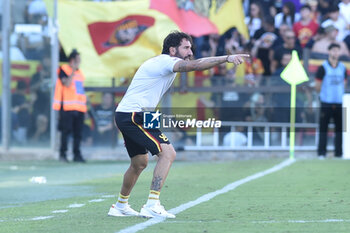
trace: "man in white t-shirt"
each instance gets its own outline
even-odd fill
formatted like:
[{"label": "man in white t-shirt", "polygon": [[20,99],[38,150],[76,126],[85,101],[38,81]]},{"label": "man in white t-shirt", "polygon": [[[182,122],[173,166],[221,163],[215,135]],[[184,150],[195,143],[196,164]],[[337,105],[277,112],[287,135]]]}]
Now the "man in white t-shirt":
[{"label": "man in white t-shirt", "polygon": [[[166,91],[170,88],[175,78],[177,72],[185,72],[209,69],[220,64],[228,62],[238,65],[244,62],[243,57],[249,57],[247,54],[210,57],[192,60],[192,40],[190,36],[185,33],[175,31],[169,34],[165,39],[163,43],[163,50],[161,55],[151,58],[142,64],[136,73],[126,93],[116,109],[115,119],[116,123],[124,138],[126,148],[131,159],[131,164],[124,176],[123,183],[119,194],[118,201],[110,208],[108,216],[134,216],[175,218],[174,214],[168,213],[160,203],[159,198],[160,192],[167,176],[170,168],[176,156],[176,152],[166,136],[158,129],[150,129],[143,127],[144,110],[153,111]],[[150,191],[147,203],[142,208],[140,213],[132,209],[128,203],[129,196],[139,176],[147,165],[148,161],[148,152],[158,156],[158,160],[154,170]],[[155,119],[160,116],[158,111],[152,115]]]}]

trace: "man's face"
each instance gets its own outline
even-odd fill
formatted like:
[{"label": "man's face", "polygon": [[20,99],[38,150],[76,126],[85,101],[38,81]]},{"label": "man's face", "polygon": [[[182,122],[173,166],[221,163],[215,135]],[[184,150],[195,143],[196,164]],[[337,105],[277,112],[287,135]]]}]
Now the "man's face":
[{"label": "man's face", "polygon": [[290,54],[283,54],[283,56],[281,62],[282,66],[285,67],[287,66],[290,61],[292,57],[292,55]]},{"label": "man's face", "polygon": [[339,59],[340,55],[340,48],[336,47],[334,47],[330,50],[329,51],[329,57],[333,59],[337,59],[335,60]]},{"label": "man's face", "polygon": [[190,60],[193,56],[193,54],[191,48],[191,44],[188,40],[184,38],[181,42],[179,47],[175,48],[175,53],[170,55],[172,55],[178,57],[184,60]]},{"label": "man's face", "polygon": [[300,12],[301,18],[304,19],[310,19],[311,18],[310,15],[311,12],[310,11],[308,8],[303,8]]},{"label": "man's face", "polygon": [[330,19],[334,20],[332,21],[337,21],[339,17],[339,11],[333,11],[335,12],[330,12],[329,15]]},{"label": "man's face", "polygon": [[285,39],[285,42],[289,48],[291,48],[295,46],[295,35],[293,31],[290,31],[286,32],[284,39]]},{"label": "man's face", "polygon": [[72,61],[74,66],[78,69],[79,69],[81,61],[80,56],[81,55],[77,55]]}]

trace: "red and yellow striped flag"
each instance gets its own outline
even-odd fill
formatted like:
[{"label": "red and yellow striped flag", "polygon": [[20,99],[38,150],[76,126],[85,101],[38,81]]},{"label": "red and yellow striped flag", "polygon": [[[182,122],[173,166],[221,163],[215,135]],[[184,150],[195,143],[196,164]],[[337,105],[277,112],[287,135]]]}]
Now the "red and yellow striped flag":
[{"label": "red and yellow striped flag", "polygon": [[142,62],[153,56],[160,54],[163,40],[169,32],[178,28],[167,16],[155,10],[149,9],[149,1],[142,1],[137,0],[133,1],[111,2],[96,2],[76,1],[60,0],[58,3],[59,39],[65,51],[68,55],[74,47],[81,53],[82,62],[81,67],[84,73],[87,78],[86,85],[101,86],[111,86],[111,77],[131,77],[135,72]]}]

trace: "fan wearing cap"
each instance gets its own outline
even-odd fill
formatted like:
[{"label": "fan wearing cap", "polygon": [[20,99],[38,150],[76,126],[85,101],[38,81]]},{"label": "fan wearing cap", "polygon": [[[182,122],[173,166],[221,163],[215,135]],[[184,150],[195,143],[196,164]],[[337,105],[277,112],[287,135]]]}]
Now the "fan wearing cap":
[{"label": "fan wearing cap", "polygon": [[316,42],[315,43],[312,48],[312,52],[315,53],[327,55],[328,53],[328,48],[332,43],[336,43],[339,44],[340,48],[340,56],[349,56],[350,54],[348,49],[345,43],[341,41],[339,42],[337,42],[336,38],[338,34],[338,32],[337,28],[333,25],[329,25],[324,29],[325,33],[325,36]]},{"label": "fan wearing cap", "polygon": [[338,42],[343,41],[346,36],[349,35],[349,31],[347,27],[347,24],[343,17],[341,17],[339,12],[339,8],[337,5],[329,7],[328,16],[329,18],[320,25],[325,28],[330,25],[332,25],[336,28],[338,29],[337,40]]}]

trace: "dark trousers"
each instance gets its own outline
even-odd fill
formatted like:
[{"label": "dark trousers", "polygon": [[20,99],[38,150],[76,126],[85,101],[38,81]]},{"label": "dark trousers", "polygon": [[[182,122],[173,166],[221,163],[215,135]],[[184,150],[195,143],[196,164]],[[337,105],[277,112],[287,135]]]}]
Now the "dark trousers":
[{"label": "dark trousers", "polygon": [[84,113],[77,111],[61,111],[60,114],[59,124],[60,126],[61,135],[60,156],[62,157],[66,157],[66,153],[68,146],[68,138],[71,133],[73,134],[73,148],[74,158],[77,158],[81,156],[80,147],[80,142],[81,144],[83,126],[84,118]]},{"label": "dark trousers", "polygon": [[321,103],[320,115],[319,126],[319,130],[320,134],[318,148],[318,155],[326,155],[327,138],[328,130],[328,126],[330,122],[330,119],[333,118],[335,126],[335,138],[334,142],[335,152],[335,156],[340,157],[342,156],[342,105],[340,104],[335,104]]}]

